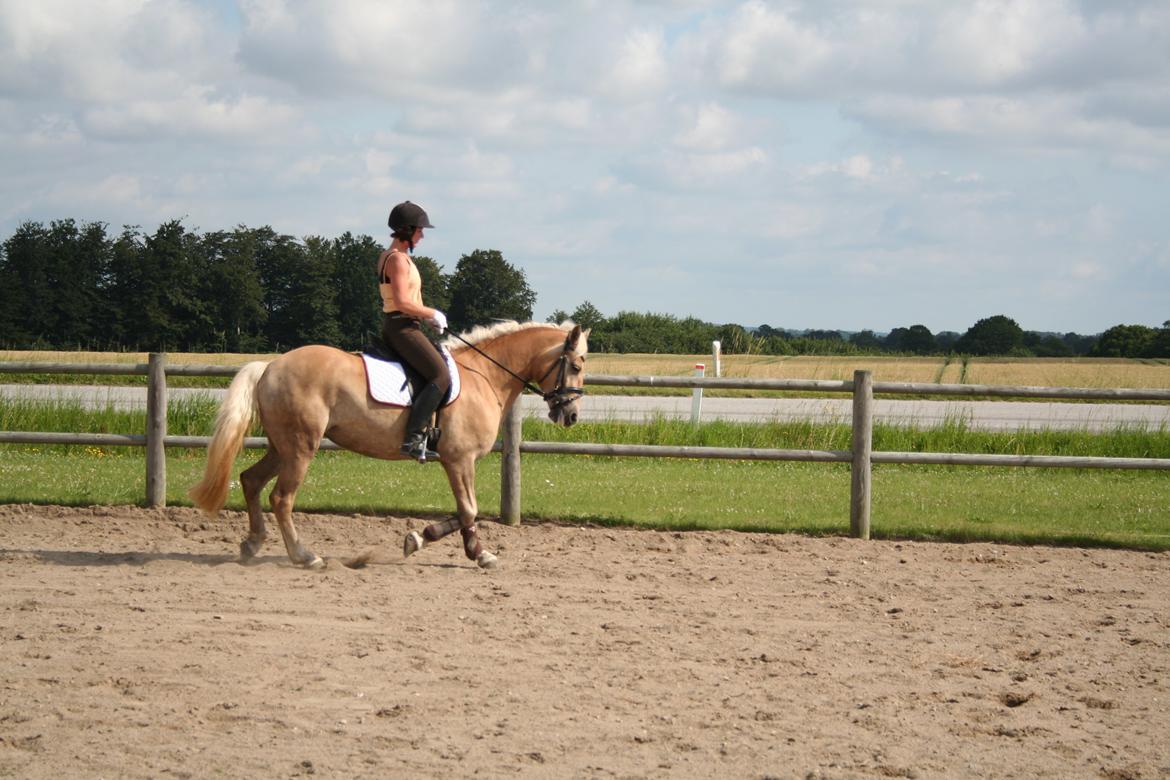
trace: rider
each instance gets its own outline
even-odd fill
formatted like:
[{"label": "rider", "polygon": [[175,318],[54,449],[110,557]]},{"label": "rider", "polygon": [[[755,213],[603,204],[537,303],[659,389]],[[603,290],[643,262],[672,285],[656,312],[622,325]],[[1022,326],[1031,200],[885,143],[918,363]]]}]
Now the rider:
[{"label": "rider", "polygon": [[423,304],[421,277],[410,254],[422,239],[424,228],[432,228],[425,210],[407,200],[392,208],[388,219],[392,240],[388,249],[381,254],[377,268],[379,288],[383,303],[382,339],[428,382],[413,399],[408,414],[406,433],[401,449],[402,454],[423,463],[428,459],[438,459],[438,454],[428,448],[425,429],[447,391],[451,381],[447,366],[439,350],[422,332],[419,322],[426,322],[441,334],[448,328],[444,313]]}]

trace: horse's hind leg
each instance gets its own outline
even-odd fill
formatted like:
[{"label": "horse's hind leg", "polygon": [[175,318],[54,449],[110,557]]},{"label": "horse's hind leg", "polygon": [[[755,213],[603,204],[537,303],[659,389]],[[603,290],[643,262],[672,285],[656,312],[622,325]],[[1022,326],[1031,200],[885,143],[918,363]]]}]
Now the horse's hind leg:
[{"label": "horse's hind leg", "polygon": [[270,496],[271,506],[280,528],[289,558],[295,564],[315,569],[325,567],[324,561],[301,544],[291,516],[297,490],[302,483],[313,455],[311,452],[290,458],[282,459],[278,468],[277,482]]},{"label": "horse's hind leg", "polygon": [[404,557],[408,557],[427,545],[438,541],[453,532],[460,529],[460,522],[458,518],[448,518],[425,527],[421,535],[415,531],[409,532],[404,541]]},{"label": "horse's hind leg", "polygon": [[266,538],[266,523],[260,497],[263,489],[276,473],[280,464],[279,454],[270,447],[260,460],[240,474],[240,479],[245,498],[249,520],[249,535],[240,543],[240,556],[242,562],[247,562],[259,552]]}]

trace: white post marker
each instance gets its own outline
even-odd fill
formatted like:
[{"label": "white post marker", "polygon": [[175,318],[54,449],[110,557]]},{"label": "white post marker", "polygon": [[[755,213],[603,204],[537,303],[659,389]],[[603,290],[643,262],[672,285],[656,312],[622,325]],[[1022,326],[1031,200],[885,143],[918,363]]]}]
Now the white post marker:
[{"label": "white post marker", "polygon": [[721,341],[715,339],[712,343],[713,358],[714,364],[714,376],[717,378],[721,377]]},{"label": "white post marker", "polygon": [[[702,390],[701,386],[693,389],[691,419],[692,424],[698,424],[701,416]],[[694,377],[702,377],[705,375],[705,364],[699,363],[694,364]]]}]

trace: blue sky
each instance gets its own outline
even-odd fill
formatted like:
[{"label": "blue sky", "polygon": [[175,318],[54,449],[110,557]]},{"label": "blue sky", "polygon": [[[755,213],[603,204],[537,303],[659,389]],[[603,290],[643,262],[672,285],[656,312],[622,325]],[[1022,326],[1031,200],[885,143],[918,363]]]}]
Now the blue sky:
[{"label": "blue sky", "polygon": [[537,295],[536,318],[589,301],[607,315],[630,309],[773,327],[889,330],[914,324],[961,332],[982,317],[1005,313],[1030,330],[1094,333],[1119,323],[1159,326],[1170,314],[1170,3],[1132,0],[982,0],[978,2],[701,2],[697,0],[569,0],[562,2],[187,0],[0,1],[0,235],[7,237],[21,221],[71,218],[154,228],[173,217],[198,230],[267,225],[296,236],[365,233],[384,240],[388,208],[407,198],[426,206],[436,226],[420,248],[451,272],[462,253],[493,248],[525,272]]}]

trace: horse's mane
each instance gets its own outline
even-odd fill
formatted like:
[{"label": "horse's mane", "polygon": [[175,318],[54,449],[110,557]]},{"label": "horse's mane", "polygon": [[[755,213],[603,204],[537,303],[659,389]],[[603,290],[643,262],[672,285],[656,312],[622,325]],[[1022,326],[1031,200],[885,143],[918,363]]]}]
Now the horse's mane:
[{"label": "horse's mane", "polygon": [[[566,333],[571,332],[575,326],[574,322],[567,320],[559,324],[532,322],[521,323],[513,321],[506,321],[484,326],[476,326],[461,335],[464,340],[473,345],[479,345],[507,334],[533,328],[544,328],[561,330]],[[453,351],[465,347],[464,342],[453,337],[449,337],[442,343]]]}]

